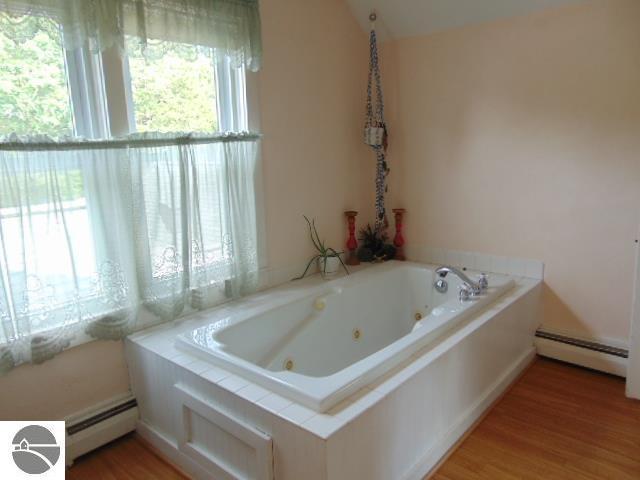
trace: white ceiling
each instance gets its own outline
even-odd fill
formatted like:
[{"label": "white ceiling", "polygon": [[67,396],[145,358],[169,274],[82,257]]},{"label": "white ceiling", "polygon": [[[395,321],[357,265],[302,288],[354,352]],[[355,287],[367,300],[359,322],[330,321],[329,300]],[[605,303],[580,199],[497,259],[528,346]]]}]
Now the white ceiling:
[{"label": "white ceiling", "polygon": [[363,29],[368,30],[370,25],[369,20],[369,13],[374,9],[378,15],[377,30],[381,31],[383,37],[390,36],[394,38],[426,34],[466,25],[525,14],[551,7],[578,3],[586,0],[347,0],[354,14],[360,23]]}]

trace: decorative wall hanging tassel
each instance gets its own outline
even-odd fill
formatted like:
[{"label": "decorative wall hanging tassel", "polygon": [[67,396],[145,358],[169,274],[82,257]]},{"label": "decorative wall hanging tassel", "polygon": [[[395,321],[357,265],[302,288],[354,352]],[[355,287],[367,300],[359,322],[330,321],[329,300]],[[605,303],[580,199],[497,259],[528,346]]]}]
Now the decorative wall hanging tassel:
[{"label": "decorative wall hanging tassel", "polygon": [[[386,151],[388,144],[388,136],[384,116],[384,106],[378,57],[376,33],[374,23],[377,15],[373,12],[370,16],[372,23],[370,35],[370,64],[368,78],[367,93],[366,118],[364,132],[365,143],[371,146],[376,156],[376,186],[375,208],[376,212],[375,227],[376,231],[383,232],[388,226],[385,207],[385,195],[387,191],[386,178],[389,172],[386,157]],[[375,102],[373,97],[374,81],[375,83]]]}]

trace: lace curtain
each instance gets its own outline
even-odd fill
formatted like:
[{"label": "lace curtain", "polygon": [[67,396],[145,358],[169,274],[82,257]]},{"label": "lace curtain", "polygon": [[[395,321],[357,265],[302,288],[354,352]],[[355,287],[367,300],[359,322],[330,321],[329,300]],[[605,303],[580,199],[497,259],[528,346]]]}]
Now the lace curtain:
[{"label": "lace curtain", "polygon": [[254,135],[193,136],[173,137],[149,133],[111,141],[53,142],[46,138],[4,139],[0,147],[0,374],[23,362],[40,363],[66,348],[92,338],[117,339],[137,329],[207,307],[255,289],[258,269],[257,249],[255,181],[258,138]]},{"label": "lace curtain", "polygon": [[150,39],[185,43],[215,48],[220,54],[231,58],[235,66],[243,65],[254,72],[260,68],[262,53],[260,21],[258,0],[0,0],[0,13],[18,16],[28,14],[45,16],[53,19],[62,26],[65,49],[71,50],[88,45],[99,51],[117,46],[124,49],[124,35],[130,35],[139,38],[143,45]]}]

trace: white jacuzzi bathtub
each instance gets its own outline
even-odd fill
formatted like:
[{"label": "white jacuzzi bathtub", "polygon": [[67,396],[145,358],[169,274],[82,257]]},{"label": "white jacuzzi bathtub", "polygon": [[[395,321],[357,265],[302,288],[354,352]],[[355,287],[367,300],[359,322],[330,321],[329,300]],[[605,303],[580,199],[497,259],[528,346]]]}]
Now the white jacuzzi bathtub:
[{"label": "white jacuzzi bathtub", "polygon": [[[462,321],[485,307],[514,286],[514,281],[508,276],[495,274],[489,275],[489,288],[483,295],[465,302],[458,299],[459,279],[452,274],[447,275],[448,291],[443,294],[434,289],[436,274],[429,266],[408,262],[391,262],[363,269],[356,273],[301,290],[298,297],[283,305],[269,305],[248,315],[237,314],[181,334],[177,345],[272,391],[320,412],[324,412],[342,400],[373,381],[443,335]],[[467,272],[472,279],[476,275],[472,272]]]}]

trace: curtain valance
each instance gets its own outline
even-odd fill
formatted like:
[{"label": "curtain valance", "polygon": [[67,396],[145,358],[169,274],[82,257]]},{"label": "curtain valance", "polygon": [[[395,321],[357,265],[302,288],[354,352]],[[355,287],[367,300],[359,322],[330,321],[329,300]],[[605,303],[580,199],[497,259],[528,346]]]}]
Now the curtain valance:
[{"label": "curtain valance", "polygon": [[117,45],[123,49],[125,35],[136,36],[144,45],[149,39],[186,43],[214,48],[221,53],[230,57],[235,65],[244,65],[254,72],[260,68],[262,54],[260,20],[258,0],[0,0],[0,11],[13,15],[33,14],[46,16],[54,19],[62,26],[65,48],[72,50],[89,44],[99,52]]}]

